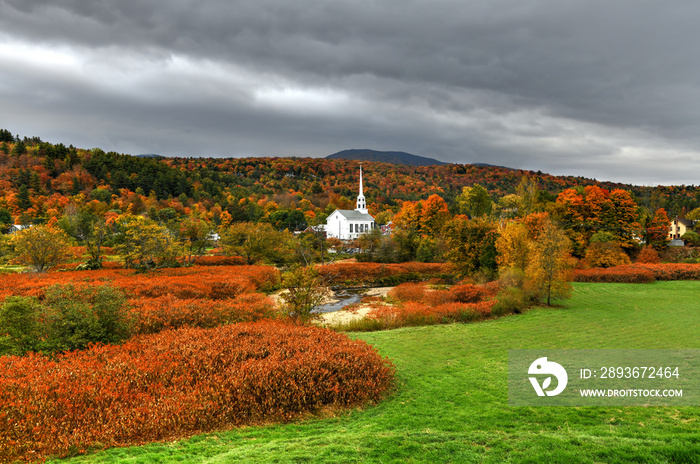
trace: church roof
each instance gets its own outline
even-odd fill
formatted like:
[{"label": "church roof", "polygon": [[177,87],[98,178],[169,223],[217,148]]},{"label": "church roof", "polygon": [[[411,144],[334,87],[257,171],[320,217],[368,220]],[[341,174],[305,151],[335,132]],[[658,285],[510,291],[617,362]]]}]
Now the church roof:
[{"label": "church roof", "polygon": [[374,219],[371,215],[354,210],[342,210],[338,209],[337,212],[349,220],[359,220],[374,221]]}]

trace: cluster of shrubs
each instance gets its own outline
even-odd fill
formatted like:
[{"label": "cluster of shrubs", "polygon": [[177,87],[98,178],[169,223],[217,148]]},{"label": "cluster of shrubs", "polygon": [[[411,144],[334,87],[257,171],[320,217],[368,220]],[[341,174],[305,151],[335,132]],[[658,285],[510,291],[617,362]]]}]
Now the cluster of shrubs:
[{"label": "cluster of shrubs", "polygon": [[280,272],[271,266],[219,266],[215,267],[193,266],[193,267],[165,269],[148,274],[135,274],[130,270],[95,270],[88,273],[78,271],[52,272],[38,275],[34,274],[6,274],[0,281],[0,298],[15,295],[43,297],[46,288],[52,285],[70,283],[79,288],[107,283],[124,291],[129,298],[155,298],[166,295],[173,295],[179,298],[201,298],[222,299],[235,297],[240,294],[256,291],[268,291],[278,287],[280,283]]},{"label": "cluster of shrubs", "polygon": [[277,317],[278,309],[274,301],[269,297],[260,293],[244,293],[230,299],[213,300],[200,298],[178,298],[172,295],[166,295],[155,298],[148,298],[130,299],[132,320],[132,334],[148,334],[186,326],[209,328],[232,323],[257,321],[263,319],[271,319]]},{"label": "cluster of shrubs", "polygon": [[338,263],[319,267],[318,271],[322,278],[331,285],[344,286],[392,286],[411,281],[427,280],[431,278],[446,277],[450,278],[454,276],[455,272],[451,265],[442,263],[427,263],[409,262],[396,264],[362,263]]},{"label": "cluster of shrubs", "polygon": [[428,325],[458,322],[471,322],[491,317],[520,312],[532,303],[521,289],[514,287],[502,287],[497,281],[482,285],[477,285],[470,283],[461,283],[448,288],[435,288],[427,283],[407,283],[399,285],[390,291],[385,301],[374,298],[364,302],[370,304],[371,309],[365,318],[340,325],[336,328],[342,330],[381,330],[402,327]]},{"label": "cluster of shrubs", "polygon": [[[279,271],[267,266],[246,266],[233,269],[221,267],[216,269],[194,268],[170,269],[157,274],[135,276],[126,271],[94,271],[88,274],[78,272],[50,273],[39,276],[15,275],[7,276],[0,285],[6,296],[0,310],[0,354],[22,354],[28,351],[50,353],[84,348],[91,343],[117,343],[137,334],[153,333],[185,326],[200,327],[213,327],[224,324],[254,321],[277,316],[277,307],[272,299],[257,291],[279,284]],[[63,280],[68,284],[56,284]]]},{"label": "cluster of shrubs", "polygon": [[346,407],[381,399],[392,386],[393,367],[368,344],[322,328],[263,321],[255,323],[234,324],[210,329],[187,328],[134,337],[121,345],[97,345],[84,350],[59,354],[52,358],[32,354],[22,357],[0,356],[0,462],[11,462],[82,453],[90,449],[129,445],[172,438],[237,425],[289,420],[323,407]]}]

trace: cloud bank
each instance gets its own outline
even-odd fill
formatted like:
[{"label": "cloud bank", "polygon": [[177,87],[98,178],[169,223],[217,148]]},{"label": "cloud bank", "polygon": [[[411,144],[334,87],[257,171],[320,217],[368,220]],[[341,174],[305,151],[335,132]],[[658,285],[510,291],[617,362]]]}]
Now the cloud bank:
[{"label": "cloud bank", "polygon": [[130,153],[158,153],[170,156],[324,156],[346,148],[399,150],[459,163],[478,162],[640,184],[696,184],[700,165],[700,67],[694,48],[700,37],[700,3],[688,1],[510,0],[469,1],[309,0],[174,1],[170,0],[60,0],[56,1],[0,0],[0,126],[22,135],[37,135],[49,141]]}]

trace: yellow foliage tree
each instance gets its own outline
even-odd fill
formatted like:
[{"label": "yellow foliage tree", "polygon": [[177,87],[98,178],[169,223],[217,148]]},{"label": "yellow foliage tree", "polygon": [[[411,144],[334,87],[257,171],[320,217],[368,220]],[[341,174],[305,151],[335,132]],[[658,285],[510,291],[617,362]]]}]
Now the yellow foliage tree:
[{"label": "yellow foliage tree", "polygon": [[121,219],[119,226],[123,233],[123,241],[118,247],[119,252],[123,259],[126,267],[141,269],[151,269],[175,264],[180,251],[175,237],[167,228],[141,216],[126,216]]},{"label": "yellow foliage tree", "polygon": [[522,223],[511,221],[502,226],[499,232],[499,236],[496,241],[497,259],[497,263],[500,270],[511,268],[516,268],[521,270],[525,270],[528,260],[529,244],[528,233],[527,229]]},{"label": "yellow foliage tree", "polygon": [[232,224],[229,228],[220,228],[220,243],[225,254],[243,257],[249,265],[261,261],[265,261],[276,264],[282,263],[290,259],[293,236],[288,232],[277,231],[268,223],[259,223],[241,222]]},{"label": "yellow foliage tree", "polygon": [[629,258],[622,250],[619,243],[611,233],[602,231],[595,234],[591,237],[591,245],[586,249],[585,260],[590,267],[600,267],[605,268],[629,264],[631,262]]},{"label": "yellow foliage tree", "polygon": [[543,228],[537,239],[531,243],[529,252],[530,258],[526,270],[527,280],[525,289],[546,299],[546,304],[550,307],[552,298],[569,298],[572,289],[569,272],[571,267],[570,242],[564,232],[549,220],[543,222]]},{"label": "yellow foliage tree", "polygon": [[69,244],[69,239],[63,231],[55,227],[50,227],[43,225],[37,225],[23,230],[14,234],[12,238],[11,244],[14,250],[14,255],[16,260],[32,268],[37,272],[43,272],[64,261],[68,254]]}]

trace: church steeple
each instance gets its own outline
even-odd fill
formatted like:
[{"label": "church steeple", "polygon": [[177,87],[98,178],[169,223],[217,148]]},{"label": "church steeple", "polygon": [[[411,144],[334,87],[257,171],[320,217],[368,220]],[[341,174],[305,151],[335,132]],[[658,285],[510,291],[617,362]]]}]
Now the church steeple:
[{"label": "church steeple", "polygon": [[366,207],[366,203],[365,198],[363,192],[362,167],[360,164],[360,171],[359,190],[359,194],[357,198],[356,206],[355,210],[361,213],[368,214],[368,211]]}]

